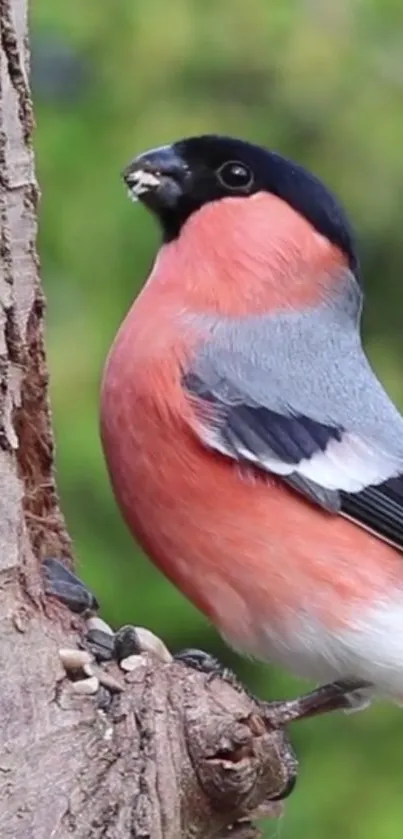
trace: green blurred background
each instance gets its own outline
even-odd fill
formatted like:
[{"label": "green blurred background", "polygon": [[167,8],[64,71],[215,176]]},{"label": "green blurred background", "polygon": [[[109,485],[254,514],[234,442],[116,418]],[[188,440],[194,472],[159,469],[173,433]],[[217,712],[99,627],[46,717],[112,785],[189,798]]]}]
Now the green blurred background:
[{"label": "green blurred background", "polygon": [[[215,652],[264,697],[295,695],[303,686],[279,670],[244,662],[225,648],[211,627],[139,553],[125,529],[111,495],[98,438],[98,391],[102,366],[115,331],[147,273],[158,243],[157,227],[143,209],[129,204],[120,177],[121,168],[137,152],[199,131],[233,133],[271,146],[312,168],[337,191],[351,214],[359,240],[367,291],[364,337],[372,360],[392,395],[403,405],[403,282],[403,4],[396,0],[126,0],[35,0],[31,9],[32,77],[37,117],[36,145],[38,173],[42,190],[39,246],[48,305],[47,341],[58,452],[58,472],[63,504],[81,567],[80,574],[97,590],[104,617],[116,626],[127,621],[146,625],[161,635],[172,649],[193,645]],[[268,823],[266,836],[280,835],[285,839],[395,839],[403,834],[403,755],[399,739],[403,732],[403,711],[382,704],[361,714],[335,716],[296,726],[291,734],[301,762],[300,780],[281,824]]]}]

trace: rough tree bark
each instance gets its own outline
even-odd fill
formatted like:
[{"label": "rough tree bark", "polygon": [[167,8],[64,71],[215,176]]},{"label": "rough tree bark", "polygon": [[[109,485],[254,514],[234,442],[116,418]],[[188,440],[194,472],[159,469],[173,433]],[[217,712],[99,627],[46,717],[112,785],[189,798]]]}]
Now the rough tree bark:
[{"label": "rough tree bark", "polygon": [[60,647],[76,646],[83,624],[60,605],[44,596],[41,578],[41,561],[50,555],[71,562],[71,545],[59,506],[53,471],[53,447],[43,335],[44,301],[40,285],[36,249],[36,217],[38,194],[31,143],[33,120],[27,71],[27,0],[0,0],[0,210],[1,214],[0,347],[0,645],[2,684],[0,694],[0,834],[3,839],[127,839],[179,839],[183,837],[209,839],[231,834],[244,837],[256,835],[246,819],[255,811],[276,813],[270,799],[282,792],[295,771],[295,761],[276,714],[263,716],[256,702],[221,678],[212,679],[177,662],[163,663],[148,655],[139,656],[136,668],[124,678],[115,664],[108,667],[124,685],[123,693],[115,694],[109,710],[99,710],[96,698],[74,694],[57,655]]}]

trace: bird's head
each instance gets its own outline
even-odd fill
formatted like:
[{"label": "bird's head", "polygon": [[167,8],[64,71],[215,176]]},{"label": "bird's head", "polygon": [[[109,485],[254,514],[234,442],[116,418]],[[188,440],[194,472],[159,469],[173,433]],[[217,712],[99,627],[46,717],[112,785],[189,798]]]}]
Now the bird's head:
[{"label": "bird's head", "polygon": [[159,219],[162,226],[165,242],[176,238],[189,217],[206,204],[232,198],[247,199],[258,193],[266,193],[280,199],[305,218],[313,227],[346,255],[353,270],[357,271],[357,258],[350,226],[343,208],[328,188],[315,176],[300,166],[277,153],[239,139],[213,135],[206,135],[186,139],[145,152],[134,159],[124,170],[123,177],[132,200],[141,200]]},{"label": "bird's head", "polygon": [[[193,265],[209,262],[210,267],[204,271],[204,284],[208,275],[222,276],[231,272],[237,281],[240,291],[256,301],[273,289],[293,306],[318,299],[323,291],[323,276],[335,276],[346,267],[358,278],[359,266],[352,233],[344,210],[330,190],[313,174],[277,153],[239,139],[213,135],[205,135],[186,139],[142,153],[126,167],[123,176],[131,198],[142,202],[159,220],[165,244],[176,241],[191,254]],[[213,259],[216,267],[210,270]]]}]

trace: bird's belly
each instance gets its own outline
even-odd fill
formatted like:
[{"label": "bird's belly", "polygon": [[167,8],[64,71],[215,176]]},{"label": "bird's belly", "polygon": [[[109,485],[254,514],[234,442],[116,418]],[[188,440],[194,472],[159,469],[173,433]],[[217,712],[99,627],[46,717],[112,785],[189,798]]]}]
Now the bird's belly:
[{"label": "bird's belly", "polygon": [[143,414],[141,402],[131,410],[131,433],[123,435],[112,421],[103,431],[104,445],[115,493],[131,530],[154,562],[212,621],[233,647],[262,659],[278,661],[302,676],[319,680],[342,675],[357,675],[386,683],[389,692],[403,692],[403,560],[395,550],[344,520],[317,509],[281,484],[251,470],[243,470],[230,460],[205,450],[192,435],[171,421],[166,425],[149,409]]}]

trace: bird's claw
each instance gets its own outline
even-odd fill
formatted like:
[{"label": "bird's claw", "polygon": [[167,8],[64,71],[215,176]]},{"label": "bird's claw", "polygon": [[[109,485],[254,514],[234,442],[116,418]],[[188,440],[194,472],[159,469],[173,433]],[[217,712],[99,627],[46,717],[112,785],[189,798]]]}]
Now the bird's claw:
[{"label": "bird's claw", "polygon": [[225,667],[213,656],[201,650],[193,649],[186,649],[174,655],[174,659],[200,672],[204,672],[213,678],[217,676],[229,682],[235,688],[243,691],[256,701],[272,722],[282,725],[295,721],[339,710],[351,711],[364,706],[368,701],[365,692],[372,687],[369,682],[361,680],[347,679],[338,680],[321,686],[310,692],[295,699],[276,702],[267,702],[254,698],[247,688],[240,682],[232,671]]},{"label": "bird's claw", "polygon": [[216,674],[221,675],[226,670],[222,664],[212,655],[202,650],[190,648],[179,651],[179,652],[174,655],[174,660],[180,662],[193,669],[209,674]]},{"label": "bird's claw", "polygon": [[235,690],[245,693],[253,699],[255,699],[246,686],[242,683],[231,669],[226,667],[216,658],[210,654],[204,651],[190,648],[182,650],[174,655],[174,660],[184,664],[189,667],[200,672],[206,673],[210,679],[220,678],[230,684]]},{"label": "bird's claw", "polygon": [[[120,628],[116,633],[100,618],[90,614],[100,608],[96,597],[78,577],[60,560],[49,557],[43,562],[46,593],[56,597],[75,613],[91,615],[87,620],[87,632],[82,646],[99,665],[114,659],[125,672],[134,668],[136,657],[145,652],[150,653],[167,664],[173,659],[164,643],[150,631],[142,627],[126,626]],[[372,687],[370,683],[362,680],[346,679],[329,683],[293,700],[268,703],[257,700],[262,709],[266,708],[272,721],[275,715],[280,726],[291,722],[338,710],[350,711],[366,702],[365,691]],[[221,664],[214,656],[197,649],[186,649],[174,654],[174,660],[214,678],[219,677],[230,683],[234,688],[252,695],[239,681],[233,672]],[[83,681],[82,691],[96,693],[100,686],[113,691],[117,685],[107,685],[108,677],[100,679],[91,672]],[[81,691],[80,680],[75,679],[77,692]]]}]

